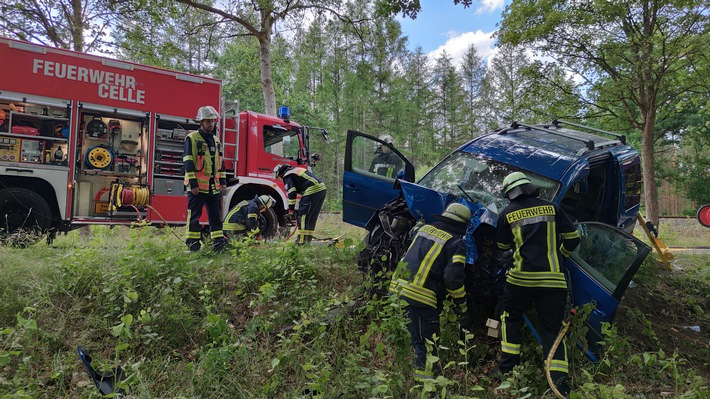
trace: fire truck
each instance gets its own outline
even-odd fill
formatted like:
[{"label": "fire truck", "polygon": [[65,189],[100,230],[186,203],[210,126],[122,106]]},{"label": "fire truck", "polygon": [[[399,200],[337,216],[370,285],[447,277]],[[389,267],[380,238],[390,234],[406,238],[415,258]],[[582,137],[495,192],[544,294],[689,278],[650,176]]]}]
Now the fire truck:
[{"label": "fire truck", "polygon": [[[262,215],[261,234],[270,237],[286,224],[288,200],[282,183],[273,180],[272,171],[276,164],[311,165],[318,156],[309,152],[309,127],[290,121],[288,107],[281,107],[277,117],[246,111],[238,112],[238,103],[222,100],[222,81],[214,79],[4,38],[0,38],[0,198],[0,234],[6,237],[19,230],[49,232],[48,238],[85,225],[130,225],[139,220],[158,226],[177,226],[186,224],[187,211],[182,154],[186,134],[200,126],[193,119],[199,107],[212,104],[222,115],[218,134],[223,147],[228,186],[223,196],[223,217],[240,201],[265,193],[276,199],[273,208]],[[318,128],[326,139],[327,131]]]}]

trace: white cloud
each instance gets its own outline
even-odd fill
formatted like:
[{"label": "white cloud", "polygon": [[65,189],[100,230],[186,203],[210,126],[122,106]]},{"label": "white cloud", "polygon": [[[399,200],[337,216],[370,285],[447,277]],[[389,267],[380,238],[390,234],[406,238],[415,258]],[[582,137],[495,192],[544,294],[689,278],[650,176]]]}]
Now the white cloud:
[{"label": "white cloud", "polygon": [[495,52],[495,39],[491,36],[496,32],[483,32],[478,30],[474,32],[467,32],[463,33],[449,32],[447,41],[436,49],[427,54],[430,60],[435,60],[445,50],[452,59],[454,65],[460,64],[462,58],[467,48],[471,45],[475,46],[480,56],[485,60]]},{"label": "white cloud", "polygon": [[504,4],[504,0],[482,0],[480,6],[476,9],[476,13],[480,14],[485,13],[492,13],[498,9],[502,9]]}]

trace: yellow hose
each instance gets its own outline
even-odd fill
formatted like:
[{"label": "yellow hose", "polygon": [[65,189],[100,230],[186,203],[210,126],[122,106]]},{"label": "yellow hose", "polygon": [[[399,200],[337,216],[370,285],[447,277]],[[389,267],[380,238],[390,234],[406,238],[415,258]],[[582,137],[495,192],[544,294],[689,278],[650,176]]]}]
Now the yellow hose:
[{"label": "yellow hose", "polygon": [[554,342],[547,356],[545,364],[545,372],[548,384],[557,397],[561,399],[564,399],[565,397],[557,388],[555,384],[552,379],[550,370],[552,361],[555,353],[560,344],[564,338],[568,330],[570,325],[569,321],[563,321],[563,327]]}]

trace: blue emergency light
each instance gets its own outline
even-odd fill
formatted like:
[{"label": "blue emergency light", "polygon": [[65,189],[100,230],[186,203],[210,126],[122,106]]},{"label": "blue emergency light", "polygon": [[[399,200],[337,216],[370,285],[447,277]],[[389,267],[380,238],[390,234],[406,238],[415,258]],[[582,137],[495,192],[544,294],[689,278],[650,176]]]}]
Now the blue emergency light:
[{"label": "blue emergency light", "polygon": [[278,114],[279,118],[283,119],[286,123],[290,121],[290,108],[287,106],[280,106],[279,109]]}]

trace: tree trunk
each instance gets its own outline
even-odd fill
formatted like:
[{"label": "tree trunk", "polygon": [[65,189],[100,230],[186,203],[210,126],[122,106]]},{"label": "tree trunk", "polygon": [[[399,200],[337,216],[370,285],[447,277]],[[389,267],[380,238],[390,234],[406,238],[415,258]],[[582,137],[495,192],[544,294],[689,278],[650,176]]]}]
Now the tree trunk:
[{"label": "tree trunk", "polygon": [[259,35],[258,38],[260,46],[260,70],[263,93],[265,109],[266,114],[276,116],[277,112],[274,84],[273,84],[271,63],[270,50],[270,37],[263,36]]},{"label": "tree trunk", "polygon": [[642,129],[641,160],[642,164],[642,172],[644,187],[644,201],[647,219],[657,226],[659,225],[659,217],[658,196],[657,187],[655,179],[654,129],[656,116],[654,108],[651,108],[645,119]]}]

